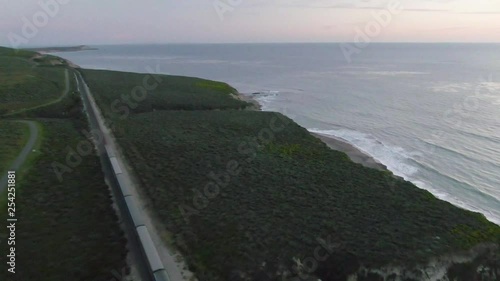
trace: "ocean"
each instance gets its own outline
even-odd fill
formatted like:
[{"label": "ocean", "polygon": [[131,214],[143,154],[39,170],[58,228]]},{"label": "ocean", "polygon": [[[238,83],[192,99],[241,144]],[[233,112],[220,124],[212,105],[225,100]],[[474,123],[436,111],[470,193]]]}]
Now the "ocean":
[{"label": "ocean", "polygon": [[[200,44],[97,46],[98,50],[77,52],[54,53],[86,68],[141,72],[157,72],[167,74],[199,77],[227,82],[244,94],[260,93],[255,96],[265,110],[282,112],[310,131],[343,139],[387,166],[392,172],[431,192],[437,197],[461,207],[482,213],[491,221],[500,224],[500,44],[389,44],[373,43],[365,46],[333,44]],[[347,55],[342,51],[347,49],[356,51]]]}]

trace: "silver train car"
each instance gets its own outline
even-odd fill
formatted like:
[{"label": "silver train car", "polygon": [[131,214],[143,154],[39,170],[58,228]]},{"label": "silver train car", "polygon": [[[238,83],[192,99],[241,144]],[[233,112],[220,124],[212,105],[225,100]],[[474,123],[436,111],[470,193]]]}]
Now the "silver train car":
[{"label": "silver train car", "polygon": [[147,228],[144,222],[144,216],[141,209],[137,206],[134,195],[125,180],[122,169],[113,151],[109,147],[108,145],[104,145],[106,151],[112,166],[113,172],[115,175],[124,200],[133,223],[148,264],[155,281],[170,281],[168,274],[159,256],[158,252]]},{"label": "silver train car", "polygon": [[[126,183],[122,168],[117,160],[116,156],[113,151],[106,142],[106,139],[103,139],[105,152],[110,162],[120,190],[128,210],[129,216],[131,217],[133,224],[144,254],[148,263],[151,275],[154,281],[170,281],[168,274],[164,267],[150,234],[144,222],[144,217],[140,208],[138,208],[132,191],[130,186]],[[87,109],[89,112],[89,119],[91,114],[96,119],[98,110],[92,101],[87,90],[83,91],[82,95],[87,101],[90,107]],[[79,91],[82,83],[85,88],[86,86],[79,72],[75,72],[75,76]],[[97,125],[102,132],[101,125],[97,120]]]}]

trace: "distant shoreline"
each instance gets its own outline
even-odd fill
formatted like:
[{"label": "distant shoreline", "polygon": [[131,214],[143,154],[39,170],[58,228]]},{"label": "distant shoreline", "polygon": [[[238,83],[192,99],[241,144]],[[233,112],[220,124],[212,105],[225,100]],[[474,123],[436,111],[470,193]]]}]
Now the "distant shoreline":
[{"label": "distant shoreline", "polygon": [[58,47],[51,47],[31,48],[26,48],[25,50],[33,51],[41,53],[46,53],[65,52],[74,52],[83,51],[94,50],[98,50],[97,48],[91,47],[84,45],[80,45],[78,46]]}]

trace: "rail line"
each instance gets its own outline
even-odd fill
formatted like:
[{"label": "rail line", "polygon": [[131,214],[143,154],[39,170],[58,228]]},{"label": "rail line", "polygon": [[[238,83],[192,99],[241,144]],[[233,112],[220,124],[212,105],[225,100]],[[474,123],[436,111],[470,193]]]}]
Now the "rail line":
[{"label": "rail line", "polygon": [[148,268],[150,280],[155,281],[170,281],[169,276],[164,266],[148,229],[144,222],[144,215],[138,206],[137,201],[126,179],[119,161],[114,150],[109,143],[110,141],[109,136],[104,133],[104,122],[100,117],[99,111],[81,74],[75,69],[75,78],[77,82],[77,87],[81,94],[92,127],[100,132],[103,141],[97,143],[101,158],[104,162],[110,166],[111,172],[112,180],[118,188],[118,200],[121,201],[120,210],[132,224],[134,229],[135,234],[141,249],[143,259]]}]

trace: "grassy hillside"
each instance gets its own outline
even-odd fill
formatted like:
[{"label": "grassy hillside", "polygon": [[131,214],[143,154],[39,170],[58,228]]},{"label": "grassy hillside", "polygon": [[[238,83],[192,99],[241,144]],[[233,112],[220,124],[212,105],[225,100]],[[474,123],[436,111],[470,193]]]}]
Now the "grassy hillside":
[{"label": "grassy hillside", "polygon": [[29,59],[36,55],[36,52],[25,50],[14,49],[0,46],[0,56],[5,56],[22,58]]},{"label": "grassy hillside", "polygon": [[103,111],[114,116],[121,116],[125,112],[135,113],[148,112],[156,110],[201,110],[224,109],[240,109],[251,105],[245,102],[235,99],[233,94],[238,91],[224,83],[194,78],[176,76],[156,75],[149,75],[111,71],[91,70],[81,70],[82,73],[92,92],[96,94],[96,98]]},{"label": "grassy hillside", "polygon": [[[77,280],[108,281],[114,278],[112,272],[119,272],[126,267],[126,241],[113,208],[110,191],[106,185],[99,160],[90,141],[81,131],[89,129],[79,96],[75,91],[72,74],[64,65],[52,66],[55,57],[36,57],[35,53],[24,51],[15,52],[5,48],[0,48],[0,97],[1,101],[0,114],[3,106],[3,113],[11,112],[15,109],[26,109],[20,113],[6,116],[0,121],[0,143],[1,167],[5,167],[22,147],[22,140],[27,137],[24,125],[10,121],[25,119],[36,121],[43,133],[40,140],[40,149],[35,157],[30,157],[29,169],[18,173],[16,196],[16,214],[19,221],[16,227],[16,255],[16,280],[64,281],[69,280]],[[7,253],[5,240],[7,228],[1,228],[0,233],[0,248],[2,253]],[[5,268],[4,258],[0,258],[3,264],[0,274],[0,280],[14,280]],[[2,194],[0,218],[6,220],[5,194]],[[64,73],[69,71],[69,92],[59,100],[66,85]],[[83,154],[75,155],[78,149],[87,151]],[[57,172],[66,169],[62,177],[58,177]]]},{"label": "grassy hillside", "polygon": [[[171,99],[164,99],[160,106],[145,105],[120,121],[108,113],[108,118],[115,123],[115,133],[129,161],[139,176],[142,188],[153,204],[155,210],[172,234],[176,244],[187,258],[189,264],[202,280],[245,280],[244,275],[253,280],[278,280],[277,272],[294,271],[297,260],[304,261],[316,254],[316,250],[326,243],[329,250],[328,256],[309,272],[326,280],[343,280],[361,266],[376,267],[392,263],[407,265],[425,261],[429,258],[470,248],[482,242],[500,243],[500,227],[487,221],[482,214],[469,212],[437,199],[429,193],[406,181],[394,179],[390,173],[373,170],[351,162],[344,153],[331,150],[291,120],[277,113],[234,110],[200,110],[178,95],[173,95]],[[115,82],[93,78],[91,85],[97,100],[101,108],[109,110],[111,102],[121,93],[129,92],[133,85],[122,81],[141,81],[141,75],[112,72],[106,79],[121,78]],[[221,93],[209,99],[211,106],[226,102],[226,97]],[[178,104],[183,104],[184,111],[160,109],[178,109]],[[161,86],[167,94],[172,85]],[[161,76],[166,82],[176,77]]]},{"label": "grassy hillside", "polygon": [[0,115],[9,113],[20,110],[37,106],[55,100],[63,94],[65,87],[64,67],[50,67],[46,58],[37,58],[37,54],[29,51],[23,51],[15,52],[9,49],[1,48],[0,51]]}]

